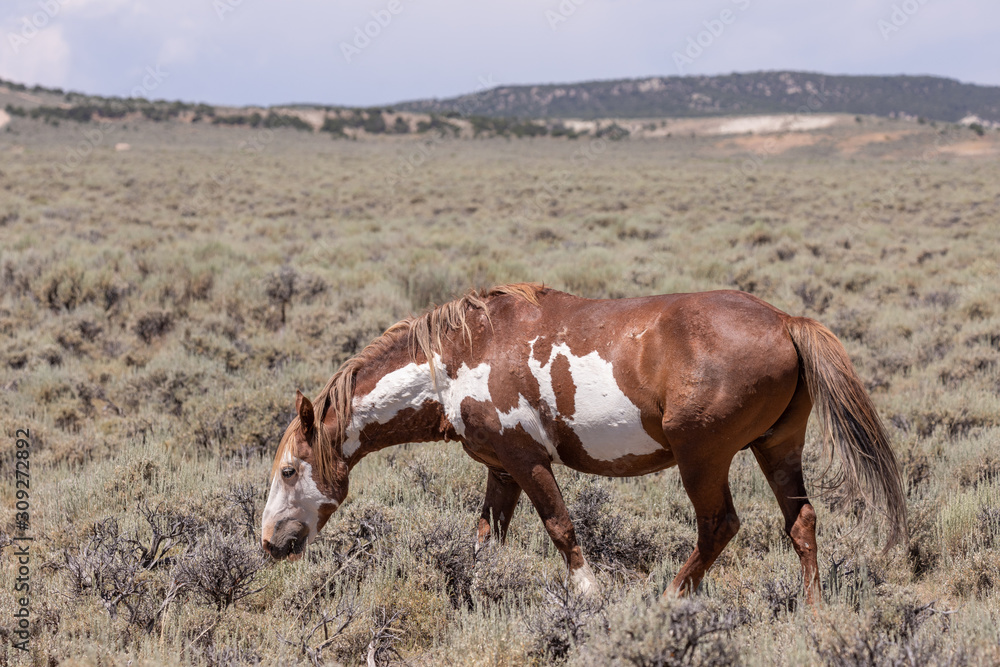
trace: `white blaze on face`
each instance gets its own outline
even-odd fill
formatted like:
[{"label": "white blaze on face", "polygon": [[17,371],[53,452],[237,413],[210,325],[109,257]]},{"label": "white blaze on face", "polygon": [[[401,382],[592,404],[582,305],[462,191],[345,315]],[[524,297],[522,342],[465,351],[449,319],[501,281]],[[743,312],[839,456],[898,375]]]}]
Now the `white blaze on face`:
[{"label": "white blaze on face", "polygon": [[[318,533],[318,524],[320,508],[324,505],[333,505],[335,510],[339,504],[335,499],[325,496],[318,488],[312,475],[312,468],[310,464],[293,456],[287,450],[272,481],[267,503],[262,516],[262,537],[269,540],[273,535],[275,524],[284,519],[298,520],[309,528],[307,543],[314,541]],[[295,468],[296,474],[289,478],[283,477],[282,470],[289,467]]]},{"label": "white blaze on face", "polygon": [[[662,449],[662,445],[650,437],[642,427],[640,410],[621,390],[616,381],[611,363],[602,359],[596,350],[582,357],[574,356],[565,342],[554,345],[545,363],[535,360],[533,349],[537,339],[531,340],[531,355],[528,362],[529,368],[539,384],[541,399],[547,403],[553,415],[558,415],[575,432],[587,454],[595,460],[614,461],[626,455],[652,454]],[[551,372],[553,362],[558,355],[565,356],[569,362],[570,372],[575,387],[573,415],[558,414]]]}]

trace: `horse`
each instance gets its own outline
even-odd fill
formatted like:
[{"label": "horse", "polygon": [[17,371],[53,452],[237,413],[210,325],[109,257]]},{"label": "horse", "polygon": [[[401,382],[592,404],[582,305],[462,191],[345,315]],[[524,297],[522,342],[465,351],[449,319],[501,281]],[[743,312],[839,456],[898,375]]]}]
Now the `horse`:
[{"label": "horse", "polygon": [[697,545],[666,591],[681,595],[691,593],[740,527],[727,479],[735,453],[749,448],[763,471],[784,517],[784,530],[799,558],[808,603],[819,596],[815,512],[805,489],[802,466],[807,421],[815,404],[821,419],[825,487],[836,488],[860,514],[859,523],[886,528],[887,548],[906,539],[906,512],[901,475],[887,433],[843,346],[829,329],[813,319],[790,316],[755,296],[734,290],[615,299],[586,299],[530,282],[476,291],[395,324],[339,368],[313,402],[296,392],[296,414],[282,436],[271,467],[270,491],[262,519],[262,548],[274,559],[297,560],[347,496],[350,471],[366,455],[402,443],[458,441],[469,456],[487,468],[485,496],[476,532],[478,545],[492,538],[503,541],[522,492],[528,497],[565,562],[570,582],[582,593],[597,592],[599,585],[580,547],[552,468],[557,463],[584,473],[616,477],[644,475],[675,466],[697,517]]}]

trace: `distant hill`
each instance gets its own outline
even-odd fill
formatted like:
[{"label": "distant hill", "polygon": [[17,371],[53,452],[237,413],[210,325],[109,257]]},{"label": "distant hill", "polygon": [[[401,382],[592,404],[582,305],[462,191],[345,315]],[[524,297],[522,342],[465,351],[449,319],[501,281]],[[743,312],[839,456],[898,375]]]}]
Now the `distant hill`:
[{"label": "distant hill", "polygon": [[550,85],[503,86],[449,99],[418,100],[392,105],[395,109],[415,112],[526,118],[655,118],[802,112],[869,114],[883,116],[903,115],[952,122],[974,115],[987,121],[1000,122],[1000,87],[965,84],[951,79],[928,76],[845,76],[784,71],[708,76],[660,77]]},{"label": "distant hill", "polygon": [[[781,114],[801,117],[805,111],[818,129],[837,122],[835,114],[887,116],[908,120],[962,121],[982,135],[985,129],[1000,128],[1000,87],[977,86],[937,77],[834,76],[791,72],[767,72],[710,77],[669,77],[538,86],[504,86],[446,100],[418,100],[384,107],[356,108],[306,104],[238,108],[177,101],[97,96],[0,80],[0,126],[34,120],[55,126],[63,122],[198,123],[207,125],[251,128],[287,128],[310,132],[328,132],[333,138],[350,139],[374,135],[437,134],[468,137],[563,137],[571,139],[584,135],[610,138],[669,136],[677,132],[692,134],[724,134],[791,130],[797,121]],[[738,129],[720,116],[757,116],[760,122],[766,114],[770,120],[763,125],[750,123],[754,130]],[[670,125],[649,120],[674,118]]]}]

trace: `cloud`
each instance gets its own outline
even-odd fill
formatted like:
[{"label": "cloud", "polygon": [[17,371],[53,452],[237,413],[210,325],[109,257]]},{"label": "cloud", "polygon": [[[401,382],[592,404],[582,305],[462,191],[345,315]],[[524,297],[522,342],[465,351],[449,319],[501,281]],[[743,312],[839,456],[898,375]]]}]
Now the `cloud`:
[{"label": "cloud", "polygon": [[0,77],[18,82],[37,83],[60,87],[68,85],[70,81],[71,49],[60,26],[53,26],[34,31],[22,25],[5,25],[3,45],[0,49]]},{"label": "cloud", "polygon": [[134,0],[59,0],[67,13],[75,13],[81,15],[86,15],[92,17],[119,13],[124,9],[139,9],[145,2]]},{"label": "cloud", "polygon": [[161,65],[186,64],[195,62],[198,51],[197,46],[190,40],[181,36],[174,36],[166,39],[160,48],[157,60]]}]

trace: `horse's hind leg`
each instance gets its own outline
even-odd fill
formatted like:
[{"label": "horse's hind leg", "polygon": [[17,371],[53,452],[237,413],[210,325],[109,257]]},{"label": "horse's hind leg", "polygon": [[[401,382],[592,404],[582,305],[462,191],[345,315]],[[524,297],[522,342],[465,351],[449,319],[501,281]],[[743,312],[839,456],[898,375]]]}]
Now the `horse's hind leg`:
[{"label": "horse's hind leg", "polygon": [[800,559],[807,603],[812,604],[820,600],[820,590],[817,561],[816,528],[816,514],[808,499],[804,483],[801,458],[805,437],[806,421],[811,405],[805,391],[797,391],[789,407],[766,439],[753,443],[751,448],[775,495],[785,520],[785,531]]},{"label": "horse's hind leg", "polygon": [[477,549],[490,539],[492,533],[496,533],[500,543],[505,541],[509,524],[522,492],[521,488],[508,473],[489,467],[485,498],[477,532]]},{"label": "horse's hind leg", "polygon": [[705,460],[688,460],[679,456],[678,466],[682,482],[696,512],[698,531],[697,544],[694,551],[675,577],[669,589],[681,595],[693,593],[698,587],[706,572],[739,529],[740,523],[733,503],[728,480],[728,473],[731,459],[713,462]]}]

